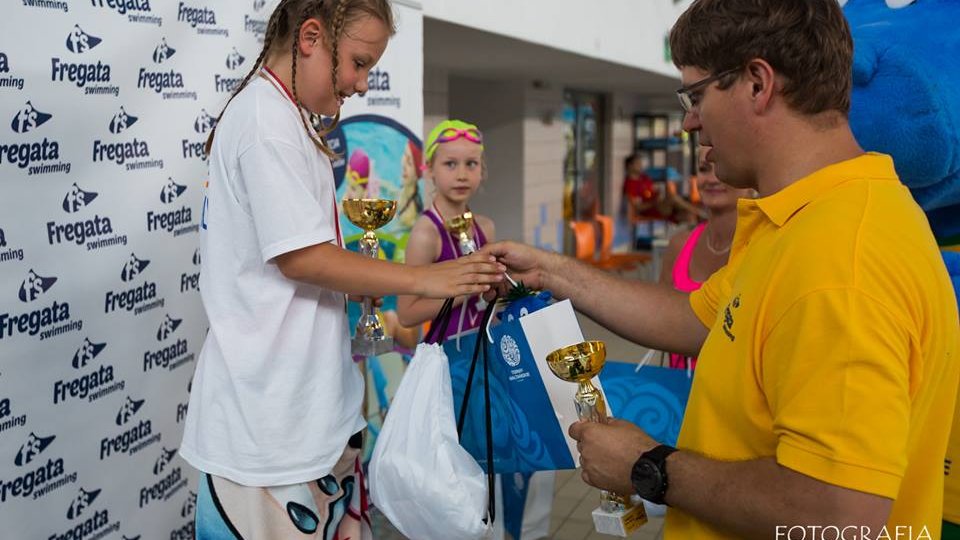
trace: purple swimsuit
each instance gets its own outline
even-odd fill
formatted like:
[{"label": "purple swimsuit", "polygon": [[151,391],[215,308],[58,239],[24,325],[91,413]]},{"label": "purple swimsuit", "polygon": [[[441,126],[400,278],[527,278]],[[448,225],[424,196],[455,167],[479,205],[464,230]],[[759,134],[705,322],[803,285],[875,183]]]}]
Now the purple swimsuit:
[{"label": "purple swimsuit", "polygon": [[[449,325],[446,332],[441,338],[441,342],[450,336],[462,331],[474,328],[480,325],[482,312],[478,309],[479,296],[474,295],[465,302],[453,308]],[[458,239],[444,227],[443,220],[434,209],[430,208],[423,212],[432,222],[435,226],[441,239],[441,255],[433,262],[438,262],[457,259],[462,256]],[[485,236],[481,229],[474,220],[474,240],[478,249],[487,243]],[[461,324],[461,313],[463,317]]]}]

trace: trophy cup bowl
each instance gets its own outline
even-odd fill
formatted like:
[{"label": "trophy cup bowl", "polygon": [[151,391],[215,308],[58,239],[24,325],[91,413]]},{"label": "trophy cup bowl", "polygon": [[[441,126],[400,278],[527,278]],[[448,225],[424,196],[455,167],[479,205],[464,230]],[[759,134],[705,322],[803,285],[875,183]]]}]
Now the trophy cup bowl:
[{"label": "trophy cup bowl", "polygon": [[468,211],[463,214],[447,219],[444,226],[450,231],[457,235],[460,243],[461,252],[464,256],[469,254],[475,252],[477,248],[474,241],[469,234],[473,226],[474,219],[472,212]]},{"label": "trophy cup bowl", "polygon": [[[396,211],[396,201],[381,199],[344,199],[342,204],[344,212],[351,223],[365,231],[359,242],[360,254],[376,259],[379,255],[379,242],[374,231],[390,222]],[[364,356],[377,356],[393,349],[393,339],[385,333],[383,316],[379,309],[374,309],[371,298],[363,301],[363,308],[352,343],[352,353]]]},{"label": "trophy cup bowl", "polygon": [[[546,360],[549,368],[559,379],[579,384],[574,399],[579,419],[589,421],[602,423],[607,421],[607,410],[605,400],[600,390],[592,384],[591,379],[599,375],[605,365],[606,351],[605,343],[600,341],[587,341],[558,349],[548,354]],[[634,505],[627,499],[616,494],[601,490],[601,506],[592,512],[596,531],[603,533],[621,537],[629,536],[647,521],[643,505]]]},{"label": "trophy cup bowl", "polygon": [[587,341],[555,350],[547,355],[547,363],[552,372],[560,379],[578,384],[578,389],[574,397],[579,418],[596,422],[606,422],[607,412],[604,398],[598,389],[592,384],[591,379],[597,376],[601,371],[605,362],[606,350],[605,343],[600,341]]},{"label": "trophy cup bowl", "polygon": [[578,382],[584,379],[590,380],[600,373],[605,363],[606,351],[605,343],[601,341],[587,341],[559,349],[547,355],[547,363],[552,372],[561,379],[570,382]]},{"label": "trophy cup bowl", "polygon": [[344,199],[342,203],[344,212],[351,223],[364,230],[366,234],[382,227],[392,220],[396,211],[396,201],[381,199]]}]

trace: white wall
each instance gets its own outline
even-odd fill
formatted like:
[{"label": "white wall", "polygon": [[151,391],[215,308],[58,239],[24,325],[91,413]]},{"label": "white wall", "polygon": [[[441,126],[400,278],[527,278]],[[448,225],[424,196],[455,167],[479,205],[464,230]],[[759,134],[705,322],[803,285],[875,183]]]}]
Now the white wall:
[{"label": "white wall", "polygon": [[433,67],[425,68],[424,77],[424,119],[422,140],[426,141],[427,135],[438,123],[449,117],[449,73],[445,70]]},{"label": "white wall", "polygon": [[616,216],[621,207],[622,191],[622,183],[625,173],[623,163],[625,158],[633,152],[633,115],[640,107],[632,97],[621,93],[616,93],[609,96],[607,116],[608,120],[606,138],[607,143],[606,162],[607,180],[604,187],[605,191],[604,198],[605,204],[604,213]]},{"label": "white wall", "polygon": [[523,238],[525,242],[558,251],[563,249],[562,237],[558,232],[563,216],[563,162],[566,150],[563,126],[559,115],[563,105],[563,90],[561,85],[548,84],[540,89],[528,83],[524,93],[524,154],[523,158],[524,206]]},{"label": "white wall", "polygon": [[471,204],[474,210],[493,219],[497,227],[498,239],[524,240],[524,182],[523,83],[513,81],[484,81],[453,76],[449,80],[449,116],[477,123],[484,135],[487,177]]},{"label": "white wall", "polygon": [[[449,73],[444,69],[428,67],[424,69],[424,116],[422,139],[425,145],[428,135],[433,128],[442,121],[450,117],[449,108]],[[422,193],[425,208],[432,204],[433,192],[432,182],[425,180],[426,189]]]},{"label": "white wall", "polygon": [[453,0],[422,0],[424,16],[519,39],[583,55],[671,76],[676,76],[675,68],[664,57],[664,39],[679,14],[691,0],[685,0],[677,4],[672,0],[598,0],[589,3],[571,0],[486,0],[482,3]]}]

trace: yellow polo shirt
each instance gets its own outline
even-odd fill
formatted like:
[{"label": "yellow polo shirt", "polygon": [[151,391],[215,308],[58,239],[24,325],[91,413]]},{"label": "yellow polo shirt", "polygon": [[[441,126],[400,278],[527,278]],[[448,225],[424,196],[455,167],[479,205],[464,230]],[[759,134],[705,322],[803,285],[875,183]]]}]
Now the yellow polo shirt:
[{"label": "yellow polo shirt", "polygon": [[944,502],[943,519],[960,526],[960,411],[954,410],[953,425],[944,462]]},{"label": "yellow polo shirt", "polygon": [[[736,461],[775,456],[779,464],[827,483],[895,499],[888,525],[914,526],[915,536],[926,525],[932,538],[939,538],[943,493],[943,463],[960,375],[958,315],[951,284],[925,216],[897,177],[890,157],[878,154],[867,154],[820,170],[769,197],[739,202],[737,228],[728,265],[712,276],[689,300],[696,315],[711,330],[699,356],[697,370],[677,446],[719,460]],[[665,539],[735,538],[674,508],[666,518]]]}]

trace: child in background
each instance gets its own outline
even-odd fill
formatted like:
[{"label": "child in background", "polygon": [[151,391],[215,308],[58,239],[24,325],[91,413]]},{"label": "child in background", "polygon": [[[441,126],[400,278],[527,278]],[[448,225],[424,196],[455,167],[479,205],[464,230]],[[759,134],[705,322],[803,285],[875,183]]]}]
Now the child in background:
[{"label": "child in background", "polygon": [[[419,265],[456,259],[462,256],[458,237],[446,230],[445,221],[468,211],[470,200],[480,186],[484,175],[482,134],[476,126],[459,120],[444,120],[430,132],[425,145],[426,177],[433,182],[435,191],[431,207],[425,210],[414,225],[406,249],[406,264]],[[401,295],[396,305],[401,325],[409,327],[417,326],[434,318],[443,304],[443,300]],[[477,295],[457,297],[451,317],[451,323],[442,339],[461,331],[471,329],[479,325],[482,313],[478,306],[481,298]],[[471,235],[478,248],[495,239],[495,229],[493,221],[484,216],[474,213],[474,223]]]},{"label": "child in background", "polygon": [[[647,220],[667,221],[675,223],[688,222],[696,223],[697,218],[706,218],[702,211],[678,193],[677,184],[669,180],[656,181],[646,173],[649,163],[647,156],[635,153],[627,157],[624,162],[625,176],[623,187],[623,197],[629,210],[628,217],[630,221]],[[696,194],[696,189],[692,188],[691,197]]]},{"label": "child in background", "polygon": [[648,167],[647,158],[639,154],[635,153],[625,158],[624,163],[625,177],[623,187],[623,195],[630,211],[627,215],[632,218],[643,217],[651,219],[666,219],[661,211],[663,206],[664,198],[661,189],[645,171]]},{"label": "child in background", "polygon": [[[196,367],[180,455],[201,472],[196,515],[196,538],[370,538],[363,476],[359,461],[365,421],[360,412],[364,389],[363,377],[352,360],[345,304],[347,294],[373,296],[408,294],[440,298],[481,293],[499,279],[502,268],[481,255],[435,265],[405,266],[372,259],[343,249],[331,160],[333,153],[323,137],[334,129],[344,99],[367,90],[367,74],[380,58],[393,31],[393,15],[389,0],[281,0],[268,21],[262,52],[229,101],[207,143],[210,173],[201,234],[202,299],[210,327]],[[325,126],[318,119],[321,114],[334,119]]]}]

